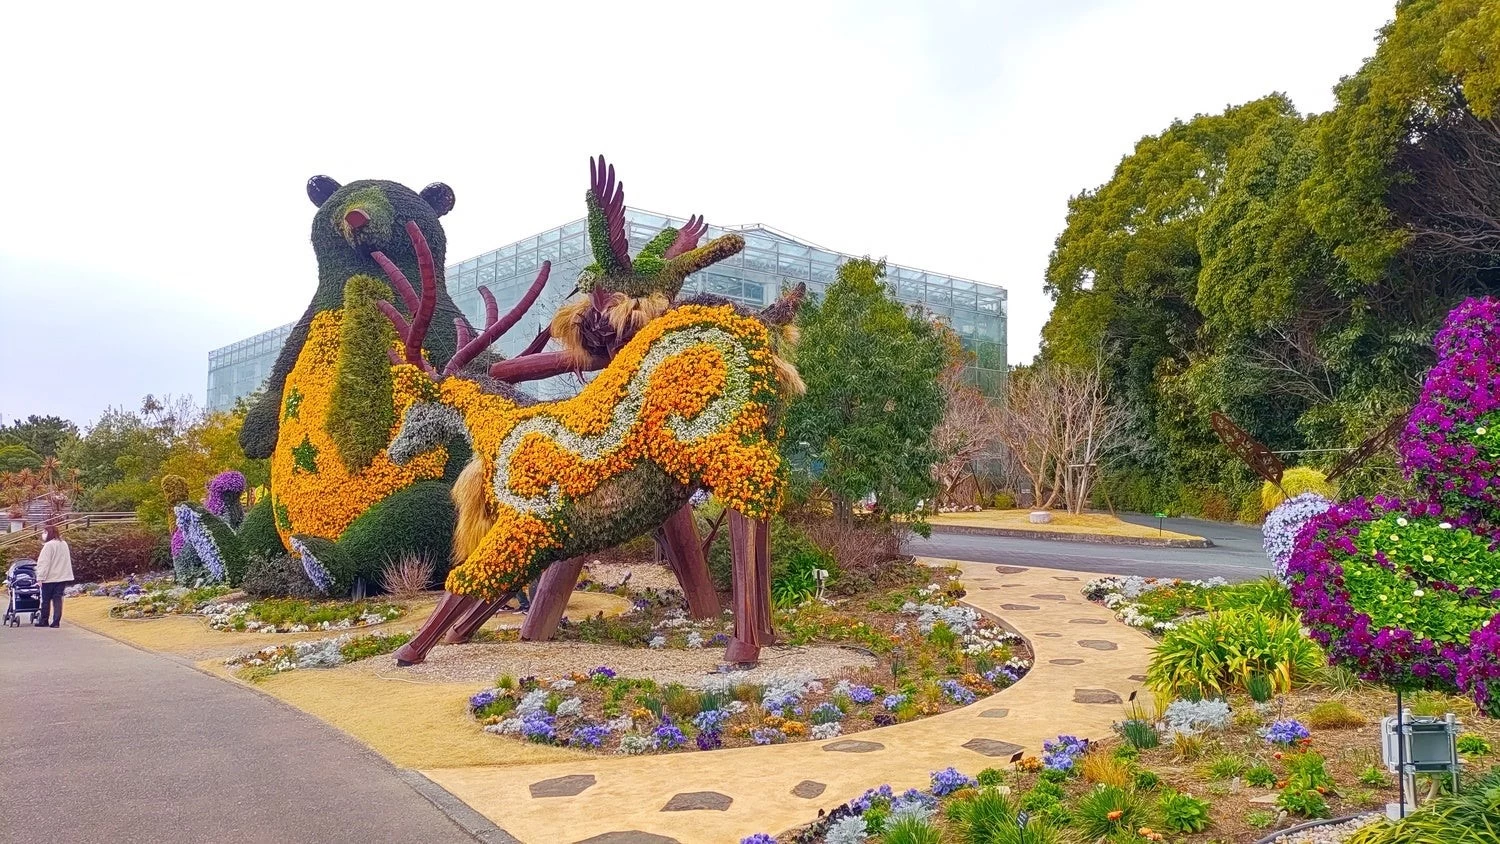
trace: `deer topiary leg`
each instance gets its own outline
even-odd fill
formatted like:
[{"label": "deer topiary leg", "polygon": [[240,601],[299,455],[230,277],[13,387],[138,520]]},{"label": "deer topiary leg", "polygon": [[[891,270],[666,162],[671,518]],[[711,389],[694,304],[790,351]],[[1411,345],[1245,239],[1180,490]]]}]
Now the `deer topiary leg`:
[{"label": "deer topiary leg", "polygon": [[729,519],[733,565],[733,591],[734,635],[726,651],[726,661],[735,664],[758,663],[760,648],[773,642],[774,636],[770,620],[770,587],[768,546],[769,526],[764,519],[752,519],[732,510]]},{"label": "deer topiary leg", "polygon": [[692,617],[699,619],[712,619],[722,611],[709,571],[702,544],[698,537],[691,504],[674,512],[654,534],[665,550],[668,562],[684,592]]},{"label": "deer topiary leg", "polygon": [[395,652],[394,657],[399,666],[408,666],[423,662],[427,654],[440,638],[457,620],[474,607],[483,603],[481,599],[445,592],[439,603],[413,639],[408,642]]},{"label": "deer topiary leg", "polygon": [[521,639],[529,641],[548,641],[555,635],[570,597],[576,586],[584,564],[584,557],[576,556],[551,564],[544,572],[538,584],[537,591],[521,630]]},{"label": "deer topiary leg", "polygon": [[462,617],[457,620],[442,639],[442,644],[464,644],[469,642],[475,633],[507,603],[514,596],[512,592],[495,601],[482,602],[470,608]]}]

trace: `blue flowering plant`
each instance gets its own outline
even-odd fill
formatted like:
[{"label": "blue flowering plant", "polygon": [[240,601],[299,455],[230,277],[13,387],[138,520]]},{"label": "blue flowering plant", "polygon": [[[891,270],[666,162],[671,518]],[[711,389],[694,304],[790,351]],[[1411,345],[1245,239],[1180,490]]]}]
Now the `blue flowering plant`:
[{"label": "blue flowering plant", "polygon": [[1289,747],[1302,745],[1311,742],[1311,734],[1307,727],[1295,719],[1279,719],[1259,732],[1267,743]]}]

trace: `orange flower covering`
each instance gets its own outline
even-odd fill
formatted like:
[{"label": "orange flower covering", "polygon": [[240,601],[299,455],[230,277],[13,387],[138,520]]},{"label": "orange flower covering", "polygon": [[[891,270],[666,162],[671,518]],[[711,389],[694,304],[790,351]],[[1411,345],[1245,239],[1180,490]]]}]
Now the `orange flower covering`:
[{"label": "orange flower covering", "polygon": [[[325,429],[339,363],[342,311],[332,310],[317,314],[311,323],[307,341],[285,383],[278,445],[271,459],[271,490],[278,531],[285,546],[292,534],[307,534],[334,540],[364,511],[392,493],[419,480],[441,477],[448,456],[442,447],[398,466],[382,451],[367,468],[351,475],[339,458],[336,445]],[[435,390],[429,379],[412,365],[393,368],[393,391],[397,422],[390,434],[393,438],[407,409],[416,402],[431,399]],[[288,409],[287,397],[297,396]]]},{"label": "orange flower covering", "polygon": [[446,586],[451,592],[491,599],[523,583],[534,566],[561,545],[568,528],[561,503],[588,495],[604,483],[649,462],[682,484],[703,484],[727,505],[753,517],[767,516],[775,509],[782,485],[774,413],[778,401],[777,380],[767,328],[756,319],[738,315],[732,307],[683,306],[647,324],[581,394],[566,401],[519,407],[499,397],[482,394],[475,383],[450,377],[439,384],[440,401],[461,411],[487,478],[490,502],[498,516],[494,526],[466,561],[451,571]]}]

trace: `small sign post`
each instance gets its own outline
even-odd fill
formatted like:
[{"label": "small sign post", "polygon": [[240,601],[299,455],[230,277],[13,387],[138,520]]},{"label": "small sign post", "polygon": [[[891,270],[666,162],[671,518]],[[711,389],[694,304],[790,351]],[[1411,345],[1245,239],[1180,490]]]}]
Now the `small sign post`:
[{"label": "small sign post", "polygon": [[1154,515],[1158,520],[1158,532],[1159,538],[1162,534],[1164,521],[1168,514],[1164,511],[1157,511]]}]

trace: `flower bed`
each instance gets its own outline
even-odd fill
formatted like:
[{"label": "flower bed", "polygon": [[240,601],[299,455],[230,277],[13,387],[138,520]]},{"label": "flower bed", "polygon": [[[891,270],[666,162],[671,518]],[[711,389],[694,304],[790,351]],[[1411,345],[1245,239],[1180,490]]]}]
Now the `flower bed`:
[{"label": "flower bed", "polygon": [[1128,625],[1158,634],[1173,629],[1182,618],[1202,612],[1206,609],[1214,593],[1228,587],[1228,581],[1218,577],[1207,580],[1190,580],[1147,578],[1131,575],[1102,577],[1089,582],[1083,589],[1084,596],[1113,610],[1118,618]]},{"label": "flower bed", "polygon": [[[1388,696],[1376,689],[1357,685],[1352,688],[1306,688],[1262,705],[1238,696],[1228,700],[1176,701],[1156,712],[1142,703],[1127,708],[1124,720],[1143,719],[1151,728],[1150,734],[1129,733],[1086,738],[1064,735],[1045,742],[1040,756],[1026,754],[1013,766],[986,769],[974,775],[951,769],[931,773],[929,789],[898,792],[886,784],[832,810],[812,824],[774,839],[785,844],[849,844],[855,842],[917,841],[938,844],[994,842],[1146,844],[1160,840],[1184,844],[1258,840],[1275,828],[1288,829],[1314,819],[1374,812],[1396,799],[1396,781],[1378,765],[1379,751],[1370,728],[1385,713]],[[1470,727],[1465,779],[1476,782],[1497,762],[1484,737],[1500,735],[1500,723],[1479,718]],[[1465,701],[1427,693],[1412,704],[1426,714],[1454,708],[1468,716]],[[1026,814],[1026,838],[1017,837],[1022,812]],[[1290,837],[1289,842],[1344,840]],[[1338,708],[1341,719],[1329,717]]]},{"label": "flower bed", "polygon": [[412,631],[390,634],[345,634],[335,638],[270,646],[225,660],[225,664],[243,679],[254,681],[279,673],[301,669],[331,668],[342,664],[392,652],[411,639]]},{"label": "flower bed", "polygon": [[312,602],[293,599],[269,599],[260,601],[210,604],[197,611],[207,619],[211,628],[226,631],[273,633],[300,633],[318,630],[335,630],[383,624],[403,616],[407,610],[398,604],[362,601],[348,602],[344,601]]},{"label": "flower bed", "polygon": [[194,614],[209,606],[217,599],[230,592],[229,587],[221,585],[193,588],[171,586],[171,580],[158,582],[152,585],[167,588],[153,588],[143,592],[125,592],[121,595],[123,603],[110,608],[109,613],[112,618],[131,619],[157,618],[166,616]]},{"label": "flower bed", "polygon": [[[810,602],[777,614],[777,628],[785,644],[839,643],[856,645],[879,658],[878,667],[849,669],[832,678],[818,679],[806,672],[786,672],[752,684],[744,671],[710,676],[699,689],[637,677],[621,677],[608,667],[566,677],[502,677],[493,688],[482,689],[470,698],[470,709],[485,731],[522,740],[628,754],[757,745],[824,739],[919,718],[967,705],[1018,681],[1031,667],[1030,655],[1022,640],[956,600],[964,593],[956,577],[939,572],[937,583],[889,588],[839,602]],[[653,648],[721,647],[727,640],[728,625],[722,621],[696,622],[687,618],[676,593],[650,590],[635,596],[633,611],[614,619],[590,619],[561,628],[559,638]]]}]

